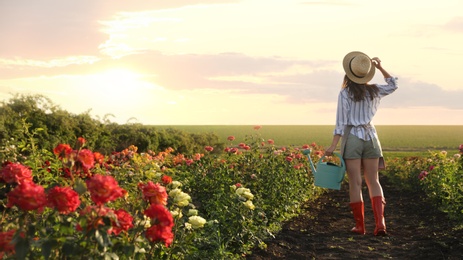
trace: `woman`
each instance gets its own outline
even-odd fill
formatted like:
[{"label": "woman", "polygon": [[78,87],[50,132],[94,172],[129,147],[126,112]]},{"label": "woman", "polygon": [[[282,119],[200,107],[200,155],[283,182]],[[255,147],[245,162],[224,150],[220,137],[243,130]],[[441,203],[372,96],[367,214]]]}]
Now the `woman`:
[{"label": "woman", "polygon": [[[376,226],[373,235],[387,235],[384,214],[385,201],[378,175],[378,170],[385,167],[380,144],[375,127],[371,123],[380,103],[381,98],[392,93],[398,88],[396,80],[382,67],[380,59],[376,57],[372,59],[362,52],[351,52],[344,57],[343,64],[345,74],[343,85],[338,98],[338,103],[336,121],[332,144],[324,153],[328,156],[332,155],[341,139],[341,153],[346,165],[347,174],[349,179],[349,188],[350,204],[355,220],[355,226],[351,231],[361,234],[365,234],[364,213],[364,203],[362,195],[362,171],[368,188],[374,214]],[[368,84],[375,74],[375,67],[382,73],[387,85]]]}]

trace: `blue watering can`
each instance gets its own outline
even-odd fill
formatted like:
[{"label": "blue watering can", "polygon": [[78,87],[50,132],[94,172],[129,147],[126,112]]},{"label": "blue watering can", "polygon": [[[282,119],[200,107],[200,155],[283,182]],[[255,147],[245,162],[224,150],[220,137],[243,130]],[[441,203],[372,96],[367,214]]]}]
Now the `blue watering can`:
[{"label": "blue watering can", "polygon": [[318,161],[316,169],[310,156],[311,149],[305,149],[302,153],[308,157],[315,181],[314,180],[314,185],[319,187],[331,189],[340,190],[342,182],[345,176],[346,169],[344,160],[339,153],[332,153],[339,157],[342,165],[338,165],[330,162],[323,162],[324,156]]}]

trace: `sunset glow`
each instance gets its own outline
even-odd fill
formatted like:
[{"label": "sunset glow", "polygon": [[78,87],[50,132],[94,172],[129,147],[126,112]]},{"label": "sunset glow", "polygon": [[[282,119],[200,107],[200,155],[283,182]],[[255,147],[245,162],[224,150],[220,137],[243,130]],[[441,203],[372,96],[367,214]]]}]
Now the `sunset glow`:
[{"label": "sunset glow", "polygon": [[[33,3],[23,0],[0,2],[0,100],[7,100],[17,93],[43,94],[67,111],[77,113],[88,111],[95,116],[114,115],[113,121],[124,123],[135,118],[139,123],[168,125],[183,124],[248,124],[252,125],[279,124],[334,124],[336,103],[343,76],[341,61],[346,53],[357,50],[382,58],[383,65],[390,73],[399,78],[399,90],[382,101],[382,106],[375,120],[375,124],[463,124],[463,78],[458,74],[461,67],[463,32],[463,2],[451,0],[436,1],[392,1],[384,2],[361,0],[332,1],[288,0],[282,1],[246,0],[227,0],[131,1],[117,0],[109,2],[101,0],[67,2],[48,0]],[[372,83],[384,83],[378,71]]]}]

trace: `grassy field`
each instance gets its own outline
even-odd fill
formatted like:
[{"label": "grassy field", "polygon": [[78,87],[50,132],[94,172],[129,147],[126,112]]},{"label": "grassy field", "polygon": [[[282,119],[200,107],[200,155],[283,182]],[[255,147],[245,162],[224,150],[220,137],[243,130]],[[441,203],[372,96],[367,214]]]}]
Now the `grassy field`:
[{"label": "grassy field", "polygon": [[[457,153],[459,145],[463,143],[463,125],[441,126],[435,126],[377,125],[376,127],[385,154],[401,156],[428,154],[428,150],[446,150],[450,153]],[[176,125],[174,126],[153,126],[157,128],[166,128],[170,127],[193,133],[215,133],[221,142],[227,142],[227,136],[235,136],[237,142],[245,142],[246,137],[257,134],[265,140],[272,138],[277,146],[300,146],[314,142],[325,147],[331,143],[334,126],[322,125],[264,125],[258,130],[254,130],[254,126],[250,125]]]}]

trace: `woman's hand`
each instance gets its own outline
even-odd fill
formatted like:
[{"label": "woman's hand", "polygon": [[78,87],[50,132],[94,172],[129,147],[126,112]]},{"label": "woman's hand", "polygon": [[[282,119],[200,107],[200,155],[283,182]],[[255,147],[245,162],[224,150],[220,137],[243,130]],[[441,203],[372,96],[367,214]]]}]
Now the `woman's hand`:
[{"label": "woman's hand", "polygon": [[328,156],[332,156],[334,151],[336,148],[336,146],[332,146],[328,147],[325,151],[325,155]]},{"label": "woman's hand", "polygon": [[383,69],[381,65],[381,61],[378,57],[374,57],[373,59],[372,57],[372,62],[377,69],[380,70],[384,77],[385,78],[391,78],[391,76],[387,71]]},{"label": "woman's hand", "polygon": [[337,145],[340,140],[342,136],[338,134],[337,134],[333,136],[332,144],[325,150],[325,155],[328,156],[332,156],[335,149],[336,149]]},{"label": "woman's hand", "polygon": [[381,61],[378,57],[374,57],[373,59],[372,57],[372,61],[374,65],[377,69],[380,69],[381,67]]}]

